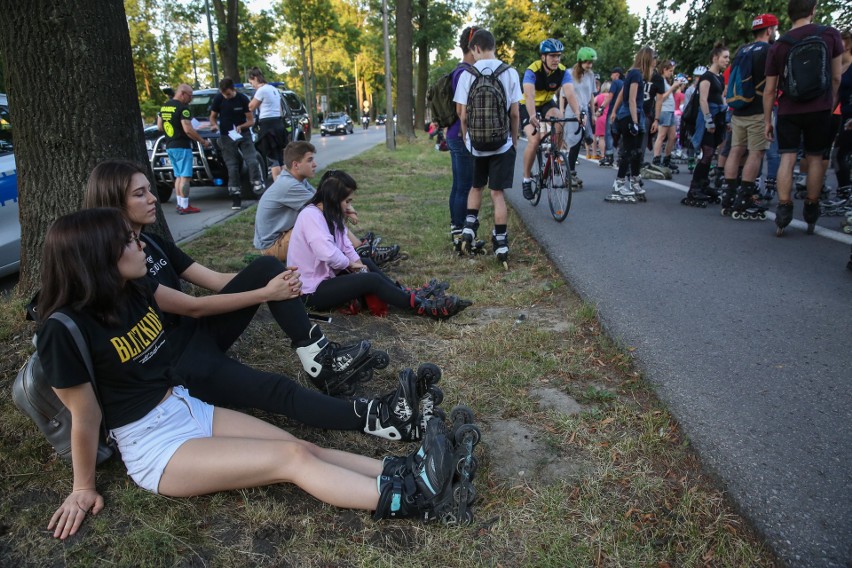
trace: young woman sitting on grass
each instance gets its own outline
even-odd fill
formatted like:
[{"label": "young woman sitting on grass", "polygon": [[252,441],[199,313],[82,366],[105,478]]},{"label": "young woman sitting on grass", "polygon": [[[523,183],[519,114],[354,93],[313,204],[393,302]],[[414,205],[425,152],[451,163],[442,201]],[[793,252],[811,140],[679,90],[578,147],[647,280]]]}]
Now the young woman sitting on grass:
[{"label": "young woman sitting on grass", "polygon": [[417,290],[408,289],[391,280],[369,259],[359,257],[346,236],[345,220],[346,212],[351,206],[357,185],[354,179],[343,171],[331,170],[324,175],[314,196],[299,214],[289,244],[288,263],[299,269],[302,280],[303,299],[308,309],[329,310],[369,295],[374,295],[387,304],[423,315],[439,319],[449,318],[469,306],[472,302],[444,293],[446,285],[432,286]]},{"label": "young woman sitting on grass", "polygon": [[[438,421],[428,428],[419,455],[382,461],[337,450],[317,447],[254,417],[203,403],[176,384],[170,340],[147,273],[145,245],[117,209],[96,208],[81,211],[59,218],[46,234],[42,264],[42,286],[38,311],[42,318],[37,349],[48,381],[72,416],[73,489],[47,525],[59,539],[75,534],[88,513],[97,514],[105,504],[95,485],[96,454],[102,419],[116,441],[129,474],[140,488],[178,498],[290,481],[322,501],[343,508],[375,510],[374,518],[423,516],[452,479],[451,446]],[[64,324],[48,317],[58,311],[73,319],[88,342],[98,392],[97,396],[73,338]]]}]

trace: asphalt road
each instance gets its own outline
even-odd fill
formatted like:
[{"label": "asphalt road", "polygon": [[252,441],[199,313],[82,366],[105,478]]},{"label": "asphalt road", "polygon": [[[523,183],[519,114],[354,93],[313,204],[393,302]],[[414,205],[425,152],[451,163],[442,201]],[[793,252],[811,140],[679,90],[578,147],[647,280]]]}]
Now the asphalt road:
[{"label": "asphalt road", "polygon": [[[207,229],[237,213],[231,209],[231,203],[226,187],[193,187],[190,191],[190,200],[192,205],[201,209],[201,213],[179,216],[175,210],[175,200],[173,196],[168,203],[163,205],[163,210],[174,240],[179,243],[184,243],[198,237]],[[348,159],[372,147],[385,141],[385,128],[374,124],[364,131],[359,124],[351,135],[321,137],[318,128],[314,129],[311,142],[317,149],[317,160],[321,169],[335,162]],[[256,201],[244,200],[242,204],[244,208],[251,206]]]},{"label": "asphalt road", "polygon": [[[507,197],[533,235],[584,299],[595,304],[606,330],[624,346],[634,347],[637,363],[681,424],[709,471],[715,475],[738,507],[785,562],[796,567],[850,566],[852,561],[852,398],[850,394],[852,319],[852,273],[846,269],[852,238],[838,232],[840,217],[822,218],[820,235],[806,236],[802,225],[789,228],[783,238],[776,238],[774,221],[737,221],[720,216],[718,205],[701,210],[679,204],[691,177],[684,173],[665,185],[647,180],[648,203],[620,204],[603,202],[616,173],[584,159],[577,167],[586,189],[575,194],[570,216],[561,225],[551,219],[545,195],[536,209],[521,198],[521,156],[519,152],[514,188]],[[796,201],[796,218],[801,219],[801,201]]]}]

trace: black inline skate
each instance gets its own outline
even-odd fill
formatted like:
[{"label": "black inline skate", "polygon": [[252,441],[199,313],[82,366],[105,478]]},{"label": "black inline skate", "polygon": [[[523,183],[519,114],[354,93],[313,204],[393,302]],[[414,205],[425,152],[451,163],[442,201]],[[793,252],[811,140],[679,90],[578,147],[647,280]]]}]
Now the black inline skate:
[{"label": "black inline skate", "polygon": [[399,384],[396,390],[392,391],[381,397],[366,401],[366,411],[364,432],[390,440],[407,441],[420,440],[423,436],[426,424],[435,416],[443,416],[443,411],[437,406],[443,401],[443,392],[436,385],[441,379],[440,368],[430,363],[420,364],[416,373],[410,368],[403,369],[399,375]]},{"label": "black inline skate", "polygon": [[737,195],[732,208],[732,218],[736,220],[766,220],[766,208],[757,204],[757,188],[754,182],[743,182]]},{"label": "black inline skate", "polygon": [[503,265],[504,269],[508,270],[508,257],[509,253],[508,238],[506,233],[498,235],[492,231],[492,243],[493,251],[498,261]]},{"label": "black inline skate", "polygon": [[614,166],[614,157],[611,155],[606,155],[600,159],[598,166],[603,167],[610,168]]},{"label": "black inline skate", "polygon": [[680,171],[676,163],[672,160],[671,156],[667,156],[663,158],[662,164],[664,168],[668,168],[671,174],[679,174]]},{"label": "black inline skate", "polygon": [[408,254],[400,253],[400,245],[382,246],[378,246],[382,238],[369,231],[362,239],[362,244],[355,249],[361,258],[369,258],[375,262],[378,267],[389,263],[395,263],[408,258]]},{"label": "black inline skate", "polygon": [[687,193],[686,197],[681,200],[681,204],[692,207],[706,208],[710,197],[704,192],[704,188],[700,186],[691,186]]},{"label": "black inline skate", "polygon": [[776,178],[772,177],[766,177],[764,184],[764,189],[762,197],[763,201],[767,204],[771,202],[774,198],[777,192],[777,182]]},{"label": "black inline skate", "polygon": [[852,192],[852,186],[846,186],[835,189],[835,198],[824,199],[820,203],[821,216],[844,216],[847,212],[852,211],[852,199],[850,199],[850,192]]},{"label": "black inline skate", "polygon": [[785,229],[790,223],[793,217],[793,202],[779,202],[775,214],[776,215],[775,222],[777,227],[776,232],[776,236],[781,237]]},{"label": "black inline skate", "polygon": [[460,251],[463,227],[451,225],[450,236],[453,247],[456,252]]},{"label": "black inline skate", "polygon": [[332,396],[347,396],[354,393],[358,384],[372,379],[374,369],[385,369],[391,360],[385,351],[371,349],[371,343],[365,340],[346,346],[327,340],[317,325],[312,325],[308,339],[302,342],[293,344],[301,362],[312,383],[321,391]]},{"label": "black inline skate", "polygon": [[806,233],[810,236],[814,234],[816,224],[820,216],[820,205],[819,201],[813,201],[806,199],[803,208],[803,218],[807,225]]},{"label": "black inline skate", "polygon": [[398,282],[395,283],[400,289],[409,294],[413,294],[418,298],[424,299],[429,298],[445,297],[447,289],[451,286],[448,282],[431,279],[429,282],[420,287],[414,288],[407,287]]},{"label": "black inline skate", "polygon": [[736,185],[731,185],[727,179],[723,184],[721,200],[721,208],[720,213],[724,216],[731,216],[738,191]]},{"label": "black inline skate", "polygon": [[476,238],[479,225],[478,218],[471,222],[469,218],[465,223],[462,234],[459,251],[459,255],[485,255],[485,242]]}]

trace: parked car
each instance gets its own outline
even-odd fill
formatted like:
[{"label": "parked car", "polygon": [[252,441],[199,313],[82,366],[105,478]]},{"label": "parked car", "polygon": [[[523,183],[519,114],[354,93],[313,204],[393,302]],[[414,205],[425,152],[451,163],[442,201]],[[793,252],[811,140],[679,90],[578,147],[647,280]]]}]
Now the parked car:
[{"label": "parked car", "polygon": [[[193,90],[193,99],[189,105],[191,117],[199,123],[196,129],[203,138],[211,140],[212,148],[206,149],[199,143],[193,141],[193,171],[190,186],[213,186],[228,187],[228,172],[218,142],[220,132],[210,130],[209,122],[210,108],[218,89]],[[163,204],[170,199],[174,186],[174,177],[165,147],[166,137],[154,126],[145,128],[146,144],[159,198]],[[307,140],[310,136],[310,120],[303,104],[294,92],[284,89],[281,83],[274,84],[281,93],[282,114],[291,140]],[[244,163],[241,177],[243,198],[250,199],[257,198],[251,186],[249,174]],[[266,160],[258,152],[259,167],[266,186],[272,182]],[[252,87],[237,83],[236,89],[251,99],[255,91]],[[256,137],[257,131],[256,126],[251,136]]]},{"label": "parked car", "polygon": [[321,136],[326,136],[326,134],[352,134],[354,131],[354,124],[351,118],[346,113],[330,113],[321,124],[320,127]]},{"label": "parked car", "polygon": [[387,118],[386,114],[378,114],[376,118],[376,124],[378,125],[382,125],[386,124]]},{"label": "parked car", "polygon": [[12,127],[9,110],[7,96],[0,92],[0,277],[6,276],[18,272],[20,265],[20,227],[16,168],[12,138]]}]

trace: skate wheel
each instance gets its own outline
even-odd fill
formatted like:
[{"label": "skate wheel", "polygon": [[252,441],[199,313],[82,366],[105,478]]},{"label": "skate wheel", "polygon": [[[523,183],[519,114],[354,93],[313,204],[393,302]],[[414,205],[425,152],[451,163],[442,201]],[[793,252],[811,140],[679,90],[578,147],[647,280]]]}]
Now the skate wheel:
[{"label": "skate wheel", "polygon": [[465,423],[454,430],[454,437],[457,445],[461,445],[470,442],[471,448],[479,443],[481,436],[480,430],[473,424],[469,423]]},{"label": "skate wheel", "polygon": [[760,221],[761,220],[766,220],[767,217],[765,213],[763,212],[761,212],[758,217]]},{"label": "skate wheel", "polygon": [[388,353],[384,351],[374,351],[374,357],[375,355],[374,364],[374,369],[383,369],[387,367],[390,363],[390,359]]},{"label": "skate wheel", "polygon": [[444,398],[444,394],[443,390],[433,384],[428,387],[428,393],[431,395],[433,407],[436,407],[442,403]]},{"label": "skate wheel", "polygon": [[457,462],[456,467],[457,473],[461,476],[466,476],[468,480],[472,481],[478,468],[478,459],[474,456],[470,456],[470,461],[465,456],[461,456]]},{"label": "skate wheel", "polygon": [[474,422],[475,418],[473,411],[469,407],[462,405],[456,405],[450,412],[450,419],[453,424],[471,424]]},{"label": "skate wheel", "polygon": [[470,506],[476,501],[476,491],[472,483],[466,480],[460,483],[453,488],[453,497],[456,505]]},{"label": "skate wheel", "polygon": [[707,203],[702,201],[700,204],[700,208],[705,208],[707,207]]},{"label": "skate wheel", "polygon": [[731,214],[733,219],[737,220],[741,219],[741,217],[740,212],[736,211]]},{"label": "skate wheel", "polygon": [[420,365],[417,370],[417,377],[430,385],[438,383],[441,379],[442,373],[439,367],[432,363],[427,362]]}]

